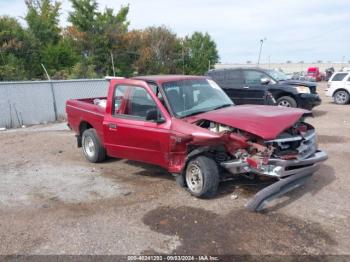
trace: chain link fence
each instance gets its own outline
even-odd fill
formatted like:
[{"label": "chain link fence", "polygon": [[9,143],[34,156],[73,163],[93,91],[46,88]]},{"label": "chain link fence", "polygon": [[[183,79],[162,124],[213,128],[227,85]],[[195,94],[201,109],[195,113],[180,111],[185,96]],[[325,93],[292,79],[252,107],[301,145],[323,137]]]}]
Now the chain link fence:
[{"label": "chain link fence", "polygon": [[41,81],[2,82],[0,82],[0,128],[4,127],[8,128],[19,127],[23,125],[30,125],[50,122],[66,118],[65,108],[65,104],[68,99],[96,97],[107,96],[108,81],[104,79],[83,79],[81,80],[63,80]]}]

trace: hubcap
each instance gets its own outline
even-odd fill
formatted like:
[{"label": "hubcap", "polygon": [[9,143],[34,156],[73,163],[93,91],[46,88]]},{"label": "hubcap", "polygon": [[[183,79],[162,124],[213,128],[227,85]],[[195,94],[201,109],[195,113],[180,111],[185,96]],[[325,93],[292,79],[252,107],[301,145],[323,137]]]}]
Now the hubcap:
[{"label": "hubcap", "polygon": [[84,141],[83,145],[84,151],[89,157],[93,157],[95,154],[95,146],[93,141],[91,137],[87,136],[88,137],[84,137]]},{"label": "hubcap", "polygon": [[348,95],[344,92],[342,91],[340,91],[336,93],[335,98],[335,99],[337,103],[342,103],[340,104],[346,103],[347,99],[348,99]]},{"label": "hubcap", "polygon": [[280,102],[279,100],[278,106],[288,107],[292,107],[291,106],[289,102],[285,100],[281,100]]},{"label": "hubcap", "polygon": [[199,167],[195,164],[190,164],[187,169],[186,172],[186,179],[187,185],[190,190],[195,193],[199,193],[202,191],[203,185],[203,176],[201,171]]}]

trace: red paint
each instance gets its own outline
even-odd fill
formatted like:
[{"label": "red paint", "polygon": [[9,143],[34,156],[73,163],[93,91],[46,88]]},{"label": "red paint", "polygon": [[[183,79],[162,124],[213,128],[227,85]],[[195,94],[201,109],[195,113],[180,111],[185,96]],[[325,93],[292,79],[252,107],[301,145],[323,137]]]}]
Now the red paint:
[{"label": "red paint", "polygon": [[229,107],[197,115],[188,119],[191,122],[195,122],[202,119],[218,122],[218,123],[233,127],[243,130],[258,136],[264,139],[273,139],[286,129],[292,126],[300,119],[302,115],[310,112],[302,109],[269,106],[255,105],[244,105],[238,106]]},{"label": "red paint", "polygon": [[324,80],[325,76],[325,75],[321,73],[318,67],[309,67],[307,71],[307,75],[312,78],[315,80],[313,81],[320,81]]},{"label": "red paint", "polygon": [[[172,173],[180,173],[185,164],[189,146],[210,146],[223,145],[229,153],[234,154],[238,148],[246,148],[248,145],[247,141],[250,136],[257,136],[263,139],[273,139],[286,129],[298,121],[307,111],[300,109],[294,109],[266,106],[235,106],[221,109],[201,114],[185,119],[173,118],[145,81],[134,79],[112,79],[110,83],[107,99],[106,110],[92,103],[93,99],[76,99],[67,101],[66,108],[68,123],[77,134],[81,135],[80,127],[87,124],[95,129],[109,156],[134,160],[155,164],[163,167]],[[114,90],[116,85],[132,85],[145,88],[158,107],[165,121],[164,123],[159,123],[134,119],[112,113],[112,103]],[[201,119],[206,119],[245,131],[251,134],[226,133],[228,132],[215,133],[204,128],[198,127],[194,122]],[[159,85],[165,82],[186,79],[196,79],[204,77],[190,76],[148,76],[141,79],[155,82]],[[122,101],[118,113],[123,114],[125,109],[125,102],[128,98],[127,93]],[[117,128],[111,128],[111,124]]]}]

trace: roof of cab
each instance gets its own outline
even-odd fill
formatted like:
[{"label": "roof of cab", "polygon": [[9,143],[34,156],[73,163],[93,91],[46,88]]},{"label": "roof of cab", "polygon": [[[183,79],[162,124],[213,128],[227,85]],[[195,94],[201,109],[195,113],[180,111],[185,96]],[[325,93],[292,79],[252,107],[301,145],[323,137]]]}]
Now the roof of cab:
[{"label": "roof of cab", "polygon": [[148,76],[140,76],[132,77],[132,79],[142,80],[147,81],[152,81],[160,83],[175,81],[181,80],[194,79],[206,79],[209,77],[203,76],[185,75],[150,75]]}]

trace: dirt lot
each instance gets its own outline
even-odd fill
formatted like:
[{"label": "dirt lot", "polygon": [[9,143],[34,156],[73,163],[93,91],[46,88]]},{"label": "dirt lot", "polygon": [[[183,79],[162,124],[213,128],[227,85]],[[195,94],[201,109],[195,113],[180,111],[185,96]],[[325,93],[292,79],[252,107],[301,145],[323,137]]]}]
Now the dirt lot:
[{"label": "dirt lot", "polygon": [[[112,159],[102,164],[89,164],[83,157],[80,149],[76,148],[75,137],[62,123],[0,132],[0,254],[152,254],[156,253],[195,254],[350,254],[350,175],[350,105],[340,106],[331,103],[330,99],[323,97],[323,104],[314,110],[315,118],[308,120],[317,128],[320,148],[326,150],[330,157],[304,186],[283,197],[263,213],[250,213],[242,207],[256,191],[255,187],[241,182],[231,182],[221,185],[219,196],[210,200],[198,200],[176,186],[172,177],[159,168],[130,161]],[[324,85],[319,85],[319,91],[323,95]],[[238,195],[238,199],[233,199],[232,194]]]}]

